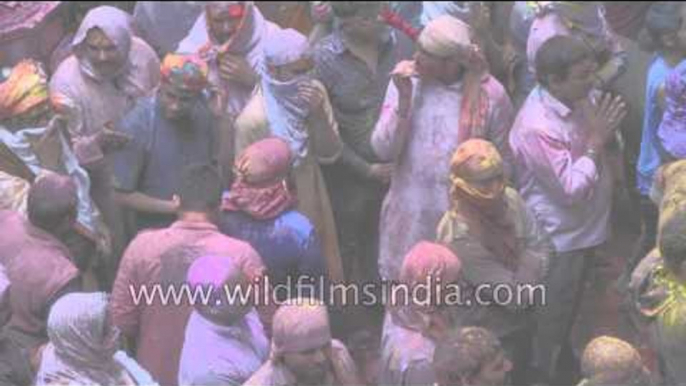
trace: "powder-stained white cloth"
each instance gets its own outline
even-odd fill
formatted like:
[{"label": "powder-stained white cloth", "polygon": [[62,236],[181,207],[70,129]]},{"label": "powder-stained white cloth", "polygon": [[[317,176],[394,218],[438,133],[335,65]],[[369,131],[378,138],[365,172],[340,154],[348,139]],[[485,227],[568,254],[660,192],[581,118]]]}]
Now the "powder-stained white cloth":
[{"label": "powder-stained white cloth", "polygon": [[102,386],[115,385],[156,385],[149,374],[119,350],[119,330],[109,324],[107,316],[107,295],[103,293],[71,293],[60,298],[53,306],[50,312],[47,329],[50,340],[42,355],[41,365],[36,380],[36,385],[98,385]]},{"label": "powder-stained white cloth", "polygon": [[191,315],[186,329],[184,346],[181,355],[179,371],[179,384],[186,386],[222,385],[231,386],[240,386],[257,371],[268,358],[269,354],[269,342],[265,334],[257,313],[253,310],[237,323],[231,326],[220,326],[208,320],[196,311]]},{"label": "powder-stained white cloth", "polygon": [[[266,116],[273,135],[283,138],[289,145],[294,156],[294,165],[297,166],[308,154],[308,130],[306,121],[310,113],[307,103],[300,96],[298,92],[300,84],[311,82],[314,78],[309,74],[298,75],[288,80],[277,80],[270,75],[269,71],[265,71],[262,77],[262,91],[265,104]],[[266,63],[273,66],[280,66],[296,62],[304,56],[308,47],[307,37],[294,30],[289,29],[278,31],[270,35],[266,41],[264,52]]]},{"label": "powder-stained white cloth", "polygon": [[246,7],[246,13],[240,27],[228,43],[221,44],[215,41],[209,33],[206,18],[206,12],[202,13],[187,36],[180,42],[176,52],[185,53],[199,53],[203,59],[207,61],[210,69],[209,78],[210,83],[228,91],[227,112],[236,116],[242,111],[253,94],[254,88],[249,88],[237,82],[221,80],[219,76],[218,54],[222,53],[237,56],[246,60],[254,71],[259,75],[263,74],[264,58],[264,41],[269,34],[279,29],[277,25],[266,20],[253,2],[243,2]]}]

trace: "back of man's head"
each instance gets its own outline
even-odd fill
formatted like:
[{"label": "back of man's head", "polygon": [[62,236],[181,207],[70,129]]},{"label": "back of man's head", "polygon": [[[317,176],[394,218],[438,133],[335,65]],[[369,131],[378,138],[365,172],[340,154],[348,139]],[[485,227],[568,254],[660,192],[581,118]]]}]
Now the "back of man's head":
[{"label": "back of man's head", "polygon": [[480,374],[484,367],[504,352],[500,342],[490,331],[479,327],[466,327],[459,330],[452,331],[446,338],[437,343],[433,359],[436,378],[440,386],[454,386],[469,385],[479,381]]},{"label": "back of man's head", "polygon": [[220,207],[222,192],[220,177],[216,168],[210,165],[202,164],[188,165],[182,172],[181,186],[178,192],[180,200],[179,210],[182,212],[194,212],[211,213],[215,211]]},{"label": "back of man's head", "polygon": [[661,227],[658,243],[659,248],[666,265],[672,271],[677,274],[681,274],[683,269],[686,268],[686,205],[682,204],[669,213],[663,213],[667,218]]},{"label": "back of man's head", "polygon": [[77,190],[76,186],[70,178],[55,174],[50,174],[35,181],[29,190],[27,202],[27,213],[29,221],[35,226],[51,233],[58,233],[72,227],[76,219],[78,201]]},{"label": "back of man's head", "polygon": [[551,77],[555,77],[559,81],[563,81],[567,79],[572,66],[592,57],[592,53],[588,47],[580,40],[574,37],[566,36],[554,36],[546,41],[538,50],[536,54],[535,61],[536,76],[538,83],[546,87],[549,85],[549,81]]}]

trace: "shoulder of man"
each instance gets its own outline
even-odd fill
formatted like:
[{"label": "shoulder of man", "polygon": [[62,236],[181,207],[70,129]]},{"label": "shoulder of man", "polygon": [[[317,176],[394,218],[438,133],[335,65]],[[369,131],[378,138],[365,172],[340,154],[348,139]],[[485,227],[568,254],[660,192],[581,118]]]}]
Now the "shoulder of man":
[{"label": "shoulder of man", "polygon": [[315,44],[311,51],[313,60],[314,60],[317,70],[325,69],[331,66],[332,64],[341,53],[345,51],[345,47],[340,39],[340,37],[335,34],[330,34]]},{"label": "shoulder of man", "polygon": [[140,138],[142,136],[146,136],[154,129],[154,113],[156,96],[147,96],[136,99],[134,106],[115,124],[117,129],[128,133],[136,138]]}]

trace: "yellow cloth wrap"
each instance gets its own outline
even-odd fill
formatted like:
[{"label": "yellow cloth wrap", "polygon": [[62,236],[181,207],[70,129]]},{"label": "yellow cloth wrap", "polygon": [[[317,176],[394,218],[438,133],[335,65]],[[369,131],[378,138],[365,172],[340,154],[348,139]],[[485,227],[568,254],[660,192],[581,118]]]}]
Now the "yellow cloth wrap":
[{"label": "yellow cloth wrap", "polygon": [[658,319],[668,332],[679,333],[682,340],[686,335],[686,283],[681,283],[666,269],[662,265],[656,269],[655,278],[656,283],[665,287],[667,292],[667,297],[660,306],[657,313]]},{"label": "yellow cloth wrap", "polygon": [[[454,154],[451,160],[451,196],[455,205],[457,199],[456,194],[460,192],[470,197],[476,201],[488,201],[496,199],[502,196],[505,188],[504,171],[502,158],[494,145],[487,141],[479,139],[472,139],[460,145]],[[476,188],[472,183],[491,179],[498,177],[502,177],[502,183],[492,186],[490,190],[485,190],[482,188]]]},{"label": "yellow cloth wrap", "polygon": [[0,85],[0,120],[10,118],[24,113],[39,105],[48,101],[48,92],[47,77],[44,71],[38,62],[31,60],[23,60],[13,68],[8,79]]}]

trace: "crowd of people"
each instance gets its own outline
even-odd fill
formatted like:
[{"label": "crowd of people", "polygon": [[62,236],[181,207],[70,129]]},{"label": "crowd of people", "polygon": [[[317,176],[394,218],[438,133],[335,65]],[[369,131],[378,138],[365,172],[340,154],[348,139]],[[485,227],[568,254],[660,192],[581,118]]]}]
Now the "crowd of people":
[{"label": "crowd of people", "polygon": [[[130,13],[111,5],[95,5],[76,19],[78,24],[54,53],[10,63],[0,76],[0,385],[257,385],[441,385],[686,385],[686,40],[686,5],[679,2],[290,2],[281,6],[245,1],[214,2],[137,2]],[[613,335],[596,336],[581,351],[571,337],[587,284],[609,259],[601,251],[618,227],[618,218],[639,224],[641,235],[615,283],[636,336],[647,336],[658,365],[650,365],[633,345]],[[448,302],[453,289],[460,289],[460,302]],[[616,214],[628,205],[633,213]]]}]

